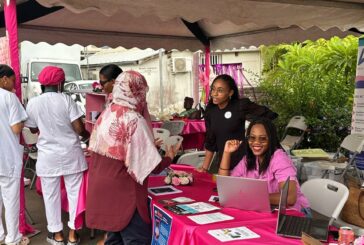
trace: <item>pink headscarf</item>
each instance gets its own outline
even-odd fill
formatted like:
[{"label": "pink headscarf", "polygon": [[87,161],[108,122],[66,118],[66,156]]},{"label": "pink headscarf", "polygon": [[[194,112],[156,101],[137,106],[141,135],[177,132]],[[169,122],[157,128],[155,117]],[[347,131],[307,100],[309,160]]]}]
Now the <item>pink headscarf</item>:
[{"label": "pink headscarf", "polygon": [[146,94],[148,90],[148,86],[146,80],[140,73],[133,71],[126,71],[119,75],[116,79],[113,90],[113,101],[106,108],[98,119],[91,135],[89,149],[94,152],[115,159],[120,160],[127,168],[128,173],[139,183],[142,184],[144,180],[159,163],[161,158],[154,144],[154,137],[145,120],[141,114],[142,114],[146,104]]},{"label": "pink headscarf", "polygon": [[44,68],[43,69],[40,73],[39,72],[38,79],[40,83],[41,84],[45,86],[56,86],[60,84],[65,81],[65,74],[63,70],[61,68],[53,66],[48,66]]}]

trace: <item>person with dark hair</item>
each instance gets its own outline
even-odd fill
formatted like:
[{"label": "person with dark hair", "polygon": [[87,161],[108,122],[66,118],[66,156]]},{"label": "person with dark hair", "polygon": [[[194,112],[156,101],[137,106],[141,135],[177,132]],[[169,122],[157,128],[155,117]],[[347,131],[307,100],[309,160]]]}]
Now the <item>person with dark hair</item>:
[{"label": "person with dark hair", "polygon": [[38,151],[38,157],[36,167],[36,173],[40,177],[47,221],[47,228],[49,232],[47,238],[47,242],[54,245],[64,244],[63,229],[63,225],[61,217],[61,192],[60,185],[62,176],[65,184],[69,206],[69,220],[68,225],[70,229],[68,236],[68,244],[76,245],[80,243],[80,239],[75,230],[81,228],[75,226],[76,211],[81,183],[83,178],[83,173],[88,168],[83,151],[81,147],[79,135],[88,140],[89,134],[85,129],[82,120],[83,113],[70,96],[62,93],[65,79],[65,72],[60,68],[52,66],[47,66],[39,73],[38,80],[44,87],[44,92],[40,95],[31,99],[27,106],[27,112],[29,117],[25,124],[28,126],[33,134],[39,132],[39,138],[37,143]]},{"label": "person with dark hair", "polygon": [[22,240],[22,236],[19,231],[20,192],[21,177],[23,158],[23,149],[19,142],[20,133],[21,133],[24,125],[23,122],[27,119],[27,115],[19,100],[14,93],[15,73],[9,66],[0,64],[0,149],[0,209],[5,208],[5,218],[7,234],[6,237],[1,218],[0,221],[0,244],[9,244],[20,245],[27,244],[26,240]]},{"label": "person with dark hair", "polygon": [[[210,99],[205,111],[206,136],[205,141],[205,158],[203,164],[197,170],[201,172],[206,172],[217,173],[226,141],[232,139],[243,140],[245,136],[245,122],[247,118],[253,118],[258,116],[273,119],[277,118],[277,114],[268,109],[267,107],[259,105],[246,98],[239,99],[238,89],[234,79],[230,76],[226,74],[216,76],[211,86]],[[235,167],[245,153],[243,149],[240,150],[231,155],[231,168]],[[217,155],[212,163],[211,162],[215,151]]]},{"label": "person with dark hair", "polygon": [[103,88],[104,92],[108,94],[111,94],[115,81],[115,80],[123,71],[120,67],[114,64],[109,64],[103,67],[102,67],[99,73],[99,79],[100,84]]},{"label": "person with dark hair", "polygon": [[230,172],[231,154],[237,151],[242,142],[241,140],[228,140],[225,144],[224,150],[218,174],[221,175],[229,175],[239,177],[259,179],[263,179],[268,181],[268,190],[270,194],[270,203],[278,206],[280,198],[280,192],[287,178],[290,177],[289,190],[287,202],[291,206],[298,211],[304,212],[308,217],[311,214],[308,201],[301,191],[296,175],[296,170],[290,158],[282,148],[280,144],[275,126],[270,120],[263,118],[258,118],[251,122],[247,130],[246,143],[243,144],[246,150],[246,154],[234,169]]},{"label": "person with dark hair", "polygon": [[182,112],[177,116],[182,117],[186,117],[188,118],[192,113],[196,111],[196,109],[191,107],[193,107],[194,100],[192,99],[194,98],[189,97],[185,97],[184,100],[184,107],[185,111]]}]

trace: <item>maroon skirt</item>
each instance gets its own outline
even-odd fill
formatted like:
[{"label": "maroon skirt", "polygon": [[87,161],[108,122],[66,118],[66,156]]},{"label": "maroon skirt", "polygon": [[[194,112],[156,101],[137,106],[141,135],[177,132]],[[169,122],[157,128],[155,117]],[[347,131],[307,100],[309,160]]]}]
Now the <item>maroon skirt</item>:
[{"label": "maroon skirt", "polygon": [[89,166],[89,170],[88,189],[86,203],[86,223],[87,227],[107,231],[115,232],[123,230],[129,223],[136,209],[137,209],[139,214],[146,223],[150,223],[150,217],[147,205],[147,181],[142,185],[138,184],[127,172],[127,170],[123,162],[94,153]]}]

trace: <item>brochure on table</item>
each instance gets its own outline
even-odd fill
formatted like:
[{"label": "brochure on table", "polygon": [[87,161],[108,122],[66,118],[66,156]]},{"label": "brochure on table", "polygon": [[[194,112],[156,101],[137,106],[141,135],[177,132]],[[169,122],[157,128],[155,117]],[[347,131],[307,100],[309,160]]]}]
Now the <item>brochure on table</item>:
[{"label": "brochure on table", "polygon": [[224,214],[220,212],[215,212],[217,213],[199,214],[201,215],[186,216],[190,219],[196,223],[201,225],[224,221],[229,220],[233,220],[234,218],[234,217]]},{"label": "brochure on table", "polygon": [[209,230],[208,233],[215,238],[222,242],[233,241],[248,239],[259,238],[260,236],[249,229],[247,227],[243,226],[244,227],[229,228],[223,229]]},{"label": "brochure on table", "polygon": [[202,202],[195,202],[197,203],[183,204],[178,204],[166,206],[164,206],[164,208],[173,212],[180,215],[189,214],[195,214],[204,212],[208,212],[216,210],[219,210],[220,208],[215,206],[208,203]]},{"label": "brochure on table", "polygon": [[187,211],[192,214],[206,212],[217,210],[221,209],[220,208],[215,206],[208,203],[202,202],[195,202],[197,203],[185,204],[178,204],[177,206]]}]

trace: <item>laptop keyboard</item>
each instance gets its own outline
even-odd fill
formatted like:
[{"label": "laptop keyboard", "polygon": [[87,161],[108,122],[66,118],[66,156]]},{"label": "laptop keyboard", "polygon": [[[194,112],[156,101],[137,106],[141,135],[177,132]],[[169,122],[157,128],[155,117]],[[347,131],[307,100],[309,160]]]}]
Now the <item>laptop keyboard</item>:
[{"label": "laptop keyboard", "polygon": [[285,216],[285,222],[282,231],[282,233],[287,235],[301,237],[302,233],[302,231],[308,233],[310,228],[311,219],[301,217],[291,216]]}]

